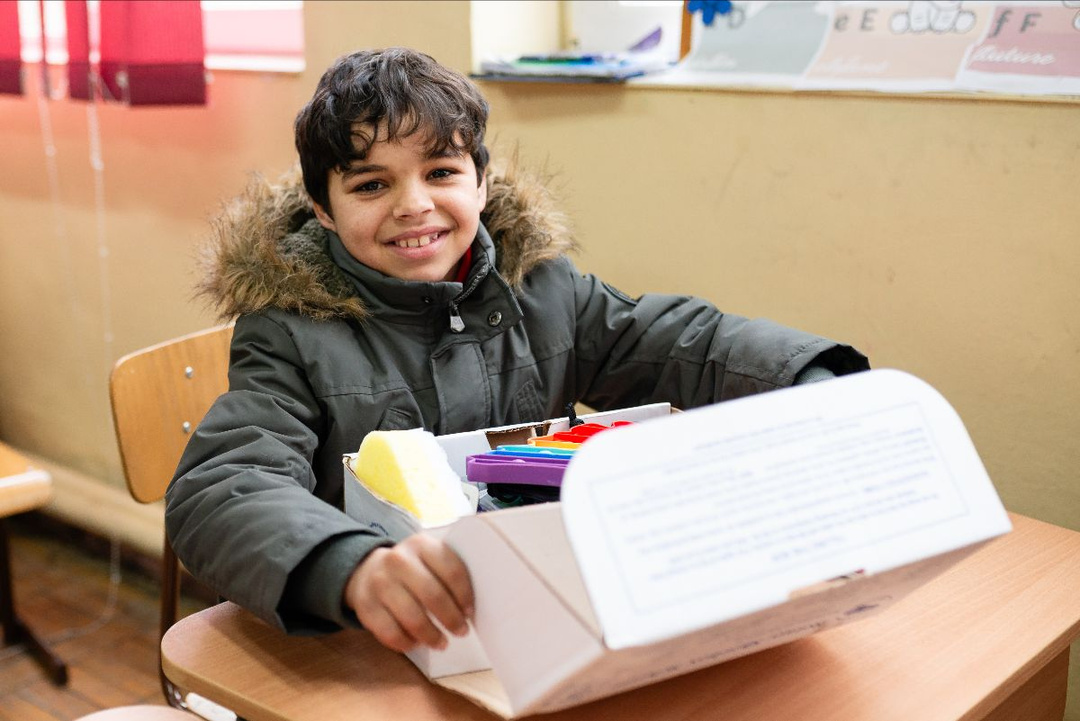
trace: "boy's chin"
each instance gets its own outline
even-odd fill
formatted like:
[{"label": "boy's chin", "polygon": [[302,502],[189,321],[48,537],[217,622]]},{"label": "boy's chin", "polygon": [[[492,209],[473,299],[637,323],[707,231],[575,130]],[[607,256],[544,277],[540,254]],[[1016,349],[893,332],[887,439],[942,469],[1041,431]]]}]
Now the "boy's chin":
[{"label": "boy's chin", "polygon": [[402,269],[398,272],[390,274],[401,280],[415,282],[438,282],[452,280],[454,273],[454,267],[447,269],[440,266],[433,265],[428,267],[418,268]]}]

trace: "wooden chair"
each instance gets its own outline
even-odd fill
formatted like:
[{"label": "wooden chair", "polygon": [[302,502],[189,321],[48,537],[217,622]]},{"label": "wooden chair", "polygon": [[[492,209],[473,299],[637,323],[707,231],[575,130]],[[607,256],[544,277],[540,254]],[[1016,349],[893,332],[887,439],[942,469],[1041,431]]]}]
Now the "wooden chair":
[{"label": "wooden chair", "polygon": [[[162,500],[190,435],[216,398],[228,389],[227,371],[232,324],[212,328],[171,340],[127,355],[117,361],[111,373],[110,392],[116,434],[128,489],[135,500],[146,504]],[[159,637],[177,621],[180,587],[180,569],[178,560],[166,535],[163,544]],[[183,693],[166,678],[159,665],[159,674],[166,701],[175,708],[188,708]]]},{"label": "wooden chair", "polygon": [[24,643],[31,654],[44,668],[53,682],[59,685],[66,685],[68,677],[66,664],[57,656],[31,631],[17,614],[12,584],[8,525],[7,521],[10,516],[40,508],[48,502],[52,493],[51,477],[44,471],[32,468],[28,460],[6,445],[0,443],[0,623],[3,627],[4,644]]}]

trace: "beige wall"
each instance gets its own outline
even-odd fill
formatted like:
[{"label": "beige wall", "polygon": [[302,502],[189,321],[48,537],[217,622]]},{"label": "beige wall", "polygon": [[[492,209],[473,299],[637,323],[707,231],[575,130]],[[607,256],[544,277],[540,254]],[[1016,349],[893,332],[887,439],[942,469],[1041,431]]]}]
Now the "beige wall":
[{"label": "beige wall", "polygon": [[[470,63],[469,2],[344,3],[308,1],[305,14],[308,71],[302,75],[214,72],[206,108],[152,108],[98,107],[94,118],[82,102],[38,102],[36,75],[30,72],[28,97],[0,96],[0,308],[0,439],[33,455],[53,471],[58,491],[52,509],[56,514],[99,531],[119,534],[149,552],[160,545],[160,509],[134,506],[125,493],[108,403],[107,378],[113,361],[130,351],[209,325],[214,318],[204,306],[192,300],[194,246],[220,202],[239,191],[252,170],[275,176],[293,163],[292,120],[330,61],[355,48],[400,44],[423,48],[447,64],[467,72]],[[102,191],[98,193],[90,159],[94,125],[100,129]],[[49,145],[56,146],[51,162],[45,155]]]},{"label": "beige wall", "polygon": [[[1080,104],[1056,103],[486,83],[495,153],[519,145],[526,162],[547,164],[557,177],[585,248],[578,264],[630,292],[681,291],[706,296],[728,311],[764,316],[853,343],[868,352],[876,366],[908,369],[936,386],[958,409],[1009,509],[1080,530],[1080,257],[1077,170],[1080,166]],[[58,470],[57,512],[94,528],[113,529],[128,510],[108,409],[106,378],[110,363],[128,351],[207,325],[213,317],[190,299],[193,246],[218,202],[239,190],[249,170],[276,174],[292,163],[291,119],[330,59],[357,46],[412,45],[461,70],[471,67],[469,4],[465,3],[306,3],[308,70],[302,77],[215,72],[206,109],[98,109],[102,145],[105,261],[100,260],[94,174],[89,163],[89,118],[84,104],[49,102],[58,184],[51,187],[40,104],[32,98],[0,98],[0,304],[0,438],[43,459]],[[1074,698],[1069,718],[1080,719],[1080,703]]]},{"label": "beige wall", "polygon": [[688,91],[487,83],[483,88],[494,106],[493,130],[502,146],[519,140],[526,156],[557,170],[586,251],[579,263],[631,292],[680,290],[710,298],[725,310],[763,316],[854,343],[868,353],[876,366],[907,369],[935,385],[959,410],[1009,508],[1080,529],[1080,412],[1080,206],[1075,197],[1080,164],[1080,106],[1072,104]]}]

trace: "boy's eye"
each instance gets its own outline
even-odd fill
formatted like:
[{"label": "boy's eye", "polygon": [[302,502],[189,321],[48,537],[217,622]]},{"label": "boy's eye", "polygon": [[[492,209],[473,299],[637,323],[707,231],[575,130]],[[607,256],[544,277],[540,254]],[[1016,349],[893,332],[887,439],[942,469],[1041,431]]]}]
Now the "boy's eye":
[{"label": "boy's eye", "polygon": [[369,181],[357,185],[353,188],[353,192],[366,193],[372,193],[381,189],[384,185],[379,181]]},{"label": "boy's eye", "polygon": [[431,172],[430,177],[434,179],[446,178],[456,174],[456,170],[448,168],[439,168]]}]

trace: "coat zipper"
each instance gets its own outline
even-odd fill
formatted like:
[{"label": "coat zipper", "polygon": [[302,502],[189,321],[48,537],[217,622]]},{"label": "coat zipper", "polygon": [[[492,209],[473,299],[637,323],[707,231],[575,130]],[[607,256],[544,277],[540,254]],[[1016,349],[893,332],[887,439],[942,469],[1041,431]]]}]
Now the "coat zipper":
[{"label": "coat zipper", "polygon": [[465,324],[459,313],[459,305],[468,295],[472,293],[487,274],[488,273],[476,273],[471,280],[468,286],[453,300],[449,302],[450,319],[450,330],[454,333],[461,333],[465,328]]},{"label": "coat zipper", "polygon": [[450,311],[450,330],[454,333],[461,333],[465,328],[464,323],[459,313],[457,304],[451,301],[449,305]]}]

